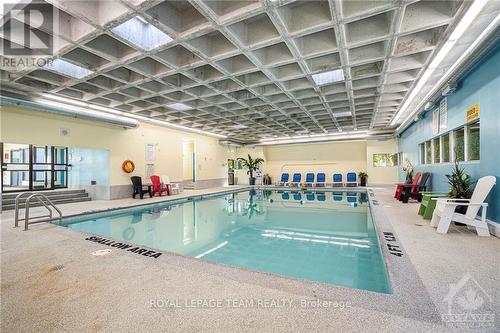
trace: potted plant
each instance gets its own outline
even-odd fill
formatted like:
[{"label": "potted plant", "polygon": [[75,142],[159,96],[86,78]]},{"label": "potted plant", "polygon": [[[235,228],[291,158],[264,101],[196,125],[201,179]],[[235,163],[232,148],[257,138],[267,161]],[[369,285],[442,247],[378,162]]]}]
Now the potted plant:
[{"label": "potted plant", "polygon": [[359,171],[358,176],[360,180],[360,186],[366,186],[367,182],[368,175],[366,175],[368,174],[364,172],[360,172]]},{"label": "potted plant", "polygon": [[[473,182],[470,176],[465,173],[464,168],[460,168],[459,163],[456,159],[455,163],[451,174],[446,175],[450,188],[449,197],[455,199],[470,199],[472,195],[473,191]],[[456,212],[463,214],[467,211],[467,206],[457,206]]]},{"label": "potted plant", "polygon": [[253,176],[253,172],[259,169],[264,160],[261,158],[252,159],[252,158],[248,153],[248,159],[242,158],[238,158],[239,162],[240,160],[243,167],[248,169],[247,173],[249,176],[249,184],[251,185],[255,185],[255,179]]}]

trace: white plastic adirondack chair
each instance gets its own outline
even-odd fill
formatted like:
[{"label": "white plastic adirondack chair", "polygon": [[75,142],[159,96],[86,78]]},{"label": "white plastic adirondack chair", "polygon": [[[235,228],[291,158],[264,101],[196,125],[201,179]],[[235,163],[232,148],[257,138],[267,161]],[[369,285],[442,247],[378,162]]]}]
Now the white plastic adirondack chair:
[{"label": "white plastic adirondack chair", "polygon": [[[476,185],[471,199],[434,198],[431,200],[437,200],[436,208],[435,208],[431,222],[431,226],[437,227],[437,233],[446,234],[449,228],[450,222],[455,221],[461,223],[466,224],[469,229],[475,228],[478,235],[481,236],[490,236],[486,218],[487,205],[484,201],[490,191],[496,183],[496,178],[493,176],[486,176],[479,179]],[[468,206],[467,210],[465,214],[456,213],[454,209],[458,206]],[[475,219],[481,207],[482,209],[480,219]]]},{"label": "white plastic adirondack chair", "polygon": [[176,191],[178,195],[180,192],[180,188],[178,183],[171,183],[170,180],[169,176],[163,175],[159,178],[161,178],[161,183],[166,186],[169,187],[170,187],[171,193],[172,195],[174,191]]}]

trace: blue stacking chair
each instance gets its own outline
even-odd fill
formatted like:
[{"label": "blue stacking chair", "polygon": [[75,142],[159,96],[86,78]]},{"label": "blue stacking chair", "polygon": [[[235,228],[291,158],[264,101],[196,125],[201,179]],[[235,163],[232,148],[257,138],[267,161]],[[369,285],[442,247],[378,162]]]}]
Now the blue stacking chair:
[{"label": "blue stacking chair", "polygon": [[313,201],[315,200],[315,196],[314,192],[307,192],[306,195],[306,199],[309,201]]},{"label": "blue stacking chair", "polygon": [[296,192],[296,194],[295,192],[293,196],[294,200],[300,201],[301,199],[302,201],[302,196],[300,192]]},{"label": "blue stacking chair", "polygon": [[287,173],[283,173],[281,176],[281,181],[280,179],[279,185],[283,185],[282,186],[287,184],[289,180],[289,174]]},{"label": "blue stacking chair", "polygon": [[317,187],[322,186],[322,187],[326,186],[326,178],[325,173],[318,173],[316,179],[316,181],[315,186]]},{"label": "blue stacking chair", "polygon": [[333,184],[331,185],[336,186],[343,186],[342,175],[340,174],[334,174],[333,177]]},{"label": "blue stacking chair", "polygon": [[305,183],[301,184],[304,186],[311,186],[312,188],[314,181],[314,173],[307,173],[306,176]]},{"label": "blue stacking chair", "polygon": [[299,186],[301,182],[301,174],[299,173],[294,173],[293,176],[292,182],[290,182],[290,185],[295,186]]},{"label": "blue stacking chair", "polygon": [[326,199],[325,193],[323,192],[319,192],[315,193],[317,194],[317,200],[320,201],[325,201]]},{"label": "blue stacking chair", "polygon": [[349,172],[348,174],[347,172],[346,182],[346,186],[358,186],[357,177],[355,172]]},{"label": "blue stacking chair", "polygon": [[289,200],[290,197],[288,192],[284,192],[283,194],[282,192],[282,199],[285,200]]}]

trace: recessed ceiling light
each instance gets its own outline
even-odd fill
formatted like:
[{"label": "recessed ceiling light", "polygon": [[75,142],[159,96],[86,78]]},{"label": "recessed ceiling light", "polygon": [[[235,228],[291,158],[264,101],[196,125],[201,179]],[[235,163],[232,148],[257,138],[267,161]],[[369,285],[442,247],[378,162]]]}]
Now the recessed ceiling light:
[{"label": "recessed ceiling light", "polygon": [[148,22],[143,18],[139,16],[136,16],[112,29],[112,32],[124,39],[144,50],[149,51],[156,48],[161,45],[167,44],[173,40],[172,38]]},{"label": "recessed ceiling light", "polygon": [[87,69],[73,64],[64,60],[60,59],[55,59],[48,62],[44,67],[55,72],[68,76],[74,77],[75,78],[80,79],[89,75],[93,73],[93,72]]},{"label": "recessed ceiling light", "polygon": [[329,71],[312,75],[312,77],[314,81],[317,85],[323,85],[331,83],[343,81],[345,78],[344,79],[344,74],[342,69],[337,69],[335,70]]},{"label": "recessed ceiling light", "polygon": [[193,108],[185,104],[181,103],[173,103],[166,106],[168,107],[175,110],[179,111],[183,111],[192,109]]},{"label": "recessed ceiling light", "polygon": [[350,111],[346,111],[344,112],[340,112],[334,113],[334,116],[337,117],[342,117],[351,116],[352,114],[352,112]]},{"label": "recessed ceiling light", "polygon": [[248,126],[241,124],[238,124],[231,126],[231,128],[236,129],[243,129],[248,128]]}]

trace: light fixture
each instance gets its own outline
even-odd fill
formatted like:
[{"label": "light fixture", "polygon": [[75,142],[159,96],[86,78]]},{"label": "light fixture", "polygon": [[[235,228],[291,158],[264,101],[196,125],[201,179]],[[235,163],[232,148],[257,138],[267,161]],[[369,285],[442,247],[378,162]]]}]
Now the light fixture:
[{"label": "light fixture", "polygon": [[80,79],[89,75],[93,73],[93,72],[87,69],[73,64],[64,60],[60,59],[53,59],[52,61],[48,61],[44,67],[55,72],[68,76],[75,78]]},{"label": "light fixture", "polygon": [[454,82],[449,82],[451,83],[446,84],[442,90],[441,95],[443,96],[447,96],[453,94],[456,90],[457,88],[457,84]]},{"label": "light fixture", "polygon": [[312,75],[312,78],[314,82],[318,85],[323,85],[331,83],[343,81],[345,78],[344,79],[344,74],[342,69],[337,69],[335,70],[329,71]]},{"label": "light fixture", "polygon": [[172,41],[173,39],[140,16],[136,16],[111,29],[113,33],[146,51],[149,51]]},{"label": "light fixture", "polygon": [[[395,126],[401,116],[406,110],[420,91],[435,70],[460,38],[489,0],[479,0],[474,1],[455,28],[447,40],[443,45],[426,70],[406,100],[404,104],[391,122],[391,126]],[[425,103],[430,96],[428,95],[422,100],[421,105],[414,111],[418,111],[422,104]],[[443,79],[450,71],[455,66],[452,66],[442,78]],[[413,116],[410,114],[403,122],[404,123]],[[435,87],[442,84],[438,82]]]},{"label": "light fixture", "polygon": [[45,94],[40,94],[40,96],[47,100],[38,102],[51,102],[46,99],[60,102],[65,104],[59,105],[60,106],[69,105],[82,106],[82,102],[85,106],[86,110],[92,110],[103,111],[109,114],[112,114],[116,116],[120,116],[129,119],[131,118],[137,120],[148,123],[156,124],[156,125],[169,127],[191,132],[198,133],[198,134],[211,136],[219,138],[227,138],[227,136],[220,134],[202,130],[191,128],[161,120],[150,118],[140,115],[133,113],[129,113],[121,111],[116,110],[112,108],[107,107],[83,102],[69,98],[51,94]]},{"label": "light fixture", "polygon": [[192,109],[192,107],[187,105],[183,103],[172,103],[174,104],[165,105],[168,107],[175,110],[180,111],[184,111]]},{"label": "light fixture", "polygon": [[285,137],[269,138],[265,138],[261,139],[259,145],[278,145],[282,144],[305,143],[326,141],[347,140],[351,139],[352,140],[366,139],[369,135],[368,131],[352,131],[350,132],[328,133],[306,135]]}]

